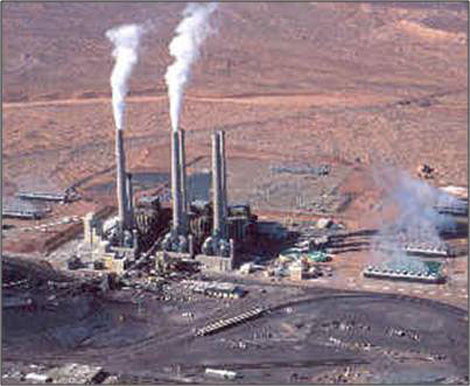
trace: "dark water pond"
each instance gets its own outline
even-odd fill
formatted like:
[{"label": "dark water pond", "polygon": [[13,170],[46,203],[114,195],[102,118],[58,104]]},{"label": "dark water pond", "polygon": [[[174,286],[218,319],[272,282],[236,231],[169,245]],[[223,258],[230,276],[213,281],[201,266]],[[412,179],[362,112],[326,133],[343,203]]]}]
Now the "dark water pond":
[{"label": "dark water pond", "polygon": [[[211,173],[195,173],[187,176],[187,184],[190,200],[209,200],[210,197],[209,192],[211,184]],[[144,173],[134,173],[132,178],[134,191],[138,191],[151,189],[163,183],[169,182],[171,184],[169,173],[142,172]],[[115,180],[107,182],[101,183],[90,186],[87,190],[91,192],[106,194],[114,194],[115,190]]]},{"label": "dark water pond", "polygon": [[[132,178],[133,186],[135,191],[150,189],[156,186],[166,182],[169,180],[169,174],[167,173],[141,172],[143,173],[133,173]],[[90,186],[87,190],[92,192],[108,194],[113,194],[115,191],[115,181],[113,180],[111,181],[97,184]]]}]

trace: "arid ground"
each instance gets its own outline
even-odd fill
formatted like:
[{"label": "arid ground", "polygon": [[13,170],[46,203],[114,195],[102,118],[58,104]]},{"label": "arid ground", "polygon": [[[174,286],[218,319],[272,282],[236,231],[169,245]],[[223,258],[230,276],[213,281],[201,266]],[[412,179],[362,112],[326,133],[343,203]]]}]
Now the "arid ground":
[{"label": "arid ground", "polygon": [[[295,217],[311,219],[329,216],[353,230],[375,229],[378,222],[377,204],[382,198],[377,180],[384,166],[406,171],[416,178],[417,168],[426,163],[436,170],[434,179],[426,181],[434,186],[467,186],[467,49],[468,3],[295,3],[222,3],[212,21],[214,31],[204,45],[187,90],[181,123],[187,132],[186,149],[190,174],[207,173],[210,163],[210,133],[217,128],[227,132],[228,195],[231,202],[249,202],[258,216],[284,222]],[[82,216],[89,211],[115,205],[114,182],[114,129],[110,98],[109,79],[113,64],[112,48],[105,36],[106,29],[125,23],[141,23],[147,26],[135,72],[131,78],[126,120],[125,143],[129,170],[142,179],[136,193],[153,188],[152,181],[166,181],[170,168],[168,99],[163,75],[172,61],[167,48],[184,5],[165,3],[8,3],[3,6],[3,105],[2,160],[4,205],[20,190],[62,190],[75,185],[83,200],[71,204],[54,206],[51,217],[33,223],[37,228],[25,231],[31,224],[25,221],[7,220],[14,228],[2,232],[4,252],[40,257],[47,249],[44,242],[74,225],[64,224],[40,230],[39,226],[65,217]],[[332,263],[339,274],[334,281],[324,286],[380,292],[405,292],[411,296],[438,300],[466,310],[468,302],[466,240],[453,240],[463,250],[450,266],[451,282],[434,289],[410,285],[364,287],[360,272],[368,258],[367,251],[353,251],[338,255]],[[273,172],[273,167],[292,164],[316,166],[327,163],[331,168],[330,176],[313,179]],[[339,212],[319,213],[298,203],[314,202],[320,195],[349,195],[353,200]]]}]

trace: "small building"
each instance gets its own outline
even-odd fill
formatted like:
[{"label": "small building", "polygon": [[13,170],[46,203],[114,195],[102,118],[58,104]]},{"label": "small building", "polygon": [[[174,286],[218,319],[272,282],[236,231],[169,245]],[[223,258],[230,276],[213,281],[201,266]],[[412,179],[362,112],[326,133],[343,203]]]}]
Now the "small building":
[{"label": "small building", "polygon": [[290,265],[289,269],[290,277],[291,280],[300,281],[305,279],[306,277],[306,271],[303,263],[300,260]]},{"label": "small building", "polygon": [[233,269],[234,265],[233,257],[227,257],[215,255],[208,255],[200,254],[195,257],[196,261],[200,262],[202,270],[222,272],[229,272]]},{"label": "small building", "polygon": [[232,283],[224,282],[218,282],[212,281],[208,282],[204,281],[194,281],[191,286],[191,290],[196,293],[204,294],[205,296],[236,299],[242,297],[246,294],[246,291],[240,287]]}]

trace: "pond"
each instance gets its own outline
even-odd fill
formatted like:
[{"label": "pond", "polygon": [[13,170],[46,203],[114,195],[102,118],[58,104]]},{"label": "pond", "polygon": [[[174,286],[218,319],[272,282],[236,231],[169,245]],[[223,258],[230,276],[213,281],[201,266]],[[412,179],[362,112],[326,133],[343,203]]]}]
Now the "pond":
[{"label": "pond", "polygon": [[[191,174],[187,178],[187,185],[190,200],[210,200],[211,174],[204,172]],[[133,177],[132,177],[134,192],[151,189],[163,183],[169,182],[171,184],[169,173],[141,172],[143,173],[133,173]],[[115,180],[101,183],[90,186],[87,190],[92,192],[112,195],[115,191]]]}]

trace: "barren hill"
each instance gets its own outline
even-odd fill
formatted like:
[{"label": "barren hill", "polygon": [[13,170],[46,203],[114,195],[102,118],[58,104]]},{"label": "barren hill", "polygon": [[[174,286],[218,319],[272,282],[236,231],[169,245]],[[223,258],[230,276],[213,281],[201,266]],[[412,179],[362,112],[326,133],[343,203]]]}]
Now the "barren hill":
[{"label": "barren hill", "polygon": [[[363,193],[370,188],[370,172],[378,166],[389,163],[414,174],[417,166],[426,163],[438,169],[438,178],[431,183],[465,185],[467,173],[467,5],[463,3],[291,3],[222,3],[212,19],[214,31],[205,44],[186,94],[182,125],[188,132],[188,158],[195,161],[193,172],[209,167],[209,131],[223,127],[228,133],[229,173],[232,199],[249,201],[262,207],[263,189],[276,181],[267,180],[271,164],[332,162],[347,177],[343,182],[344,190],[358,192],[358,206]],[[168,104],[163,75],[172,60],[167,49],[184,5],[164,3],[8,3],[3,5],[3,151],[5,192],[9,195],[21,188],[45,186],[63,188],[79,181],[88,181],[89,185],[107,183],[112,185],[114,131],[111,112],[109,78],[112,67],[111,45],[104,36],[106,30],[122,23],[142,23],[150,29],[144,39],[139,63],[131,80],[128,110],[128,129],[125,135],[130,169],[169,172]],[[319,193],[312,187],[311,195]]]}]

